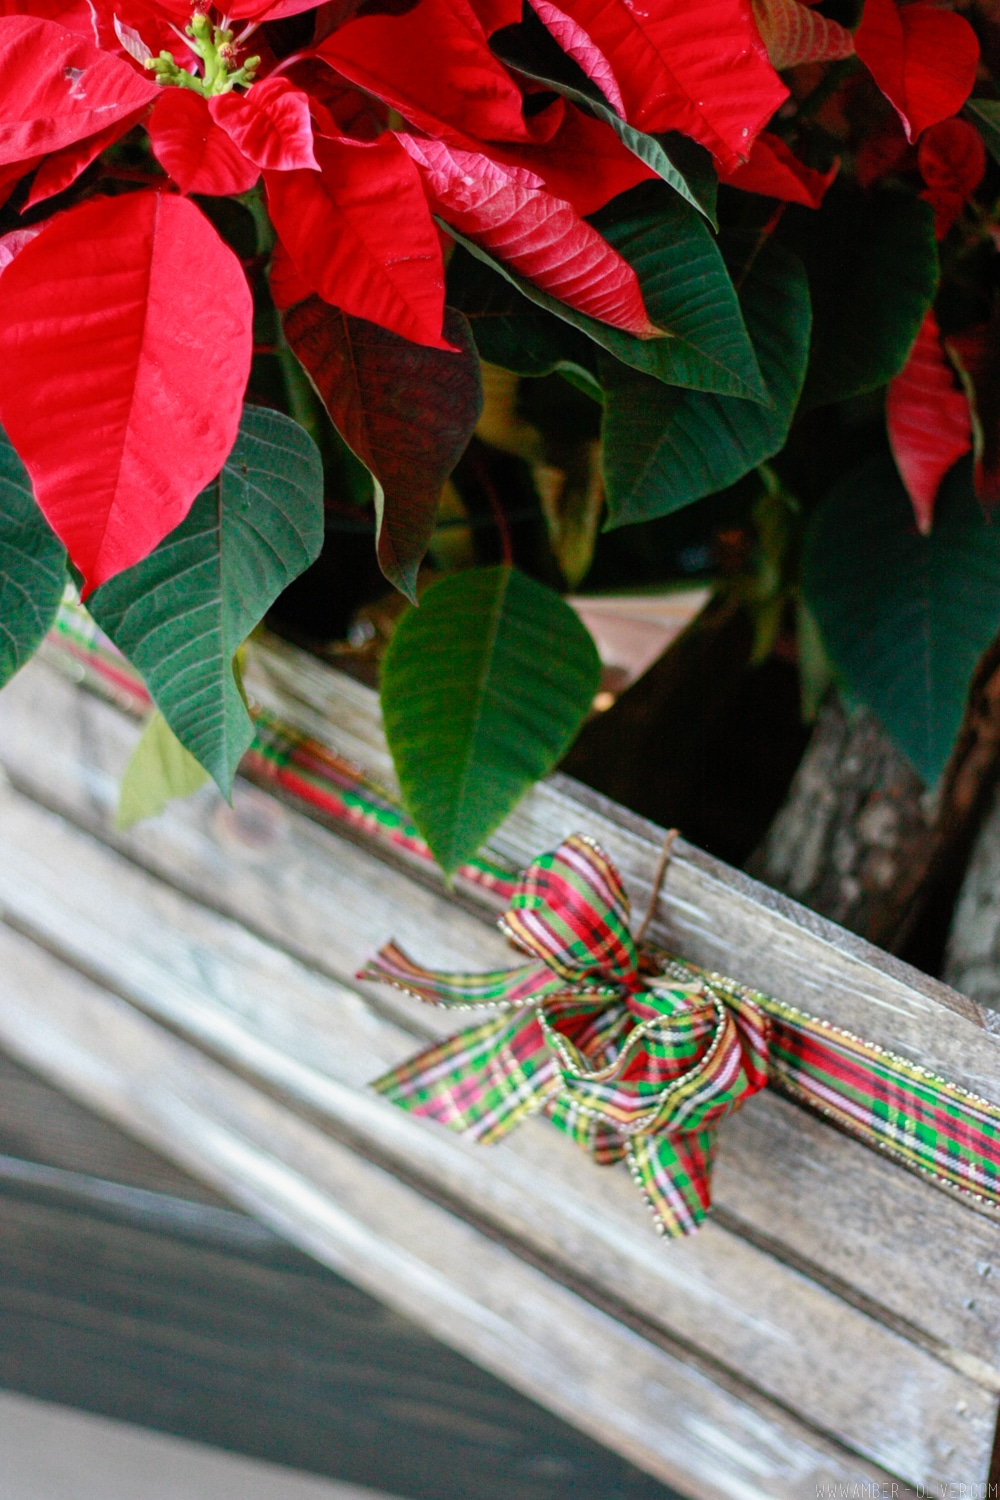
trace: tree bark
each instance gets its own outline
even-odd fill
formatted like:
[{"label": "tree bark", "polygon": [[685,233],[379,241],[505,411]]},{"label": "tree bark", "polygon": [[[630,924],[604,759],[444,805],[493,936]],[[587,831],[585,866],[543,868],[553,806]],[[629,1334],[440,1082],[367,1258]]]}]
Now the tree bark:
[{"label": "tree bark", "polygon": [[925,793],[920,778],[887,737],[874,716],[864,709],[848,714],[835,696],[822,708],[814,733],[790,788],[786,802],[748,866],[749,873],[882,946],[891,946],[925,874],[936,822],[936,798]]},{"label": "tree bark", "polygon": [[[848,714],[834,697],[825,704],[784,806],[746,868],[752,874],[875,943],[932,970],[939,968],[947,921],[995,777],[1000,749],[1000,644],[995,644],[982,660],[974,682],[964,723],[946,772],[936,788],[929,791],[871,714],[861,709]],[[997,890],[997,926],[1000,931],[1000,894]]]},{"label": "tree bark", "polygon": [[946,953],[943,978],[956,989],[985,1005],[1000,1009],[1000,789],[994,788],[987,813],[975,841],[956,905]]}]

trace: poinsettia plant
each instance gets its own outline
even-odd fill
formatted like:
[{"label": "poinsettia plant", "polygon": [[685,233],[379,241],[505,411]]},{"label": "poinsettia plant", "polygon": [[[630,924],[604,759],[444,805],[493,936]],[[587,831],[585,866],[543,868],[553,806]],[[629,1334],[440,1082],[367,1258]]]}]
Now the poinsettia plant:
[{"label": "poinsettia plant", "polygon": [[[560,374],[600,412],[600,478],[568,576],[579,581],[602,511],[608,527],[642,525],[730,487],[771,459],[794,489],[814,415],[884,391],[885,451],[811,507],[797,578],[833,661],[855,694],[872,703],[929,781],[942,770],[976,659],[1000,627],[1000,565],[981,519],[1000,489],[1000,413],[995,300],[1000,101],[992,70],[1000,39],[996,4],[875,0],[562,0],[236,0],[227,13],[177,0],[4,0],[0,12],[0,351],[0,681],[39,646],[71,576],[97,623],[139,668],[173,732],[226,791],[252,733],[233,665],[239,644],[323,545],[324,477],[303,371],[342,441],[368,470],[378,559],[386,578],[412,601],[447,483],[481,419],[483,366],[526,380]],[[476,570],[407,617],[386,669],[386,717],[405,793],[444,866],[455,867],[568,744],[594,690],[594,649],[556,592],[507,568]],[[920,574],[934,596],[914,630],[931,630],[933,662],[870,647],[904,619],[907,581]],[[470,808],[469,768],[494,754],[489,795]],[[894,605],[878,559],[895,544],[905,574]],[[276,355],[286,378],[282,392],[252,372]],[[867,528],[868,548],[845,545],[849,525]],[[947,596],[975,593],[957,624]],[[484,745],[484,714],[509,728]]]}]

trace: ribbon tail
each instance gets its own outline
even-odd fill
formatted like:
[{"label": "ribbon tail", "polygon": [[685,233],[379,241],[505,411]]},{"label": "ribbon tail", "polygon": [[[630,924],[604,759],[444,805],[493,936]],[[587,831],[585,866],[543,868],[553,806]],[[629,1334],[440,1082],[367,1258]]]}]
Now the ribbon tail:
[{"label": "ribbon tail", "polygon": [[396,943],[389,943],[370,959],[356,977],[389,984],[429,1003],[456,1008],[473,1008],[498,1005],[506,1007],[523,1006],[547,995],[565,989],[565,983],[549,970],[536,963],[519,966],[515,969],[473,973],[430,970],[418,965]]},{"label": "ribbon tail", "polygon": [[456,1131],[467,1132],[486,1144],[499,1140],[524,1118],[539,1109],[559,1084],[559,1075],[547,1047],[535,1011],[491,1020],[429,1047],[376,1080],[372,1086],[391,1102],[421,1117],[433,1119]]},{"label": "ribbon tail", "polygon": [[636,1136],[629,1153],[629,1164],[633,1177],[652,1211],[661,1232],[671,1238],[693,1233],[705,1219],[711,1206],[710,1181],[716,1138],[714,1128],[673,1135],[664,1134]]}]

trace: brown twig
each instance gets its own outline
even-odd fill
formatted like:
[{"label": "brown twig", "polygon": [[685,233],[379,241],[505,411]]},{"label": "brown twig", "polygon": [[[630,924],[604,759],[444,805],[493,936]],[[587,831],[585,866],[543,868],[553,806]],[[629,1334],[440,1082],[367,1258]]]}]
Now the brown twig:
[{"label": "brown twig", "polygon": [[679,831],[675,828],[667,831],[661,850],[653,881],[649,903],[645,914],[635,934],[635,942],[638,944],[642,942],[648,927],[654,915],[674,844]]}]

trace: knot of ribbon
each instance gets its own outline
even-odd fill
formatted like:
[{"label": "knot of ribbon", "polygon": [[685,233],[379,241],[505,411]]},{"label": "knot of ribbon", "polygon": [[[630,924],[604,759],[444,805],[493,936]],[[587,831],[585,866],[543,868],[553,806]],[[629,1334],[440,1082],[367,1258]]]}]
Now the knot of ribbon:
[{"label": "knot of ribbon", "polygon": [[434,971],[415,965],[395,943],[383,948],[358,977],[388,982],[427,1002],[460,1008],[490,1006],[505,1013],[429,1047],[374,1082],[376,1090],[409,1111],[492,1143],[529,1115],[540,1111],[602,1165],[626,1160],[663,1233],[674,1236],[692,1232],[709,1212],[711,1171],[717,1122],[768,1083],[769,1017],[748,995],[713,985],[706,976],[633,941],[628,898],[615,866],[595,843],[577,833],[532,863],[521,877],[499,926],[531,961],[509,970],[477,974]]}]

